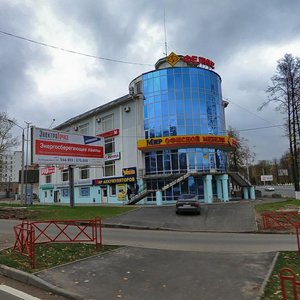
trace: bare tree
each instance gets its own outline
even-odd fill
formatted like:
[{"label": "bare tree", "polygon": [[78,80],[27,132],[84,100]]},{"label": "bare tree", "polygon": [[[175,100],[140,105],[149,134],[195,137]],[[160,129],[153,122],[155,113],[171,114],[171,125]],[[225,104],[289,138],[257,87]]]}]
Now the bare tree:
[{"label": "bare tree", "polygon": [[254,161],[255,155],[255,153],[251,151],[251,150],[247,144],[248,140],[245,138],[241,136],[238,130],[229,126],[228,130],[227,131],[228,136],[232,137],[236,140],[238,144],[238,148],[234,151],[229,153],[229,170],[233,171],[238,172],[244,167],[247,166]]},{"label": "bare tree", "polygon": [[299,115],[300,103],[300,61],[298,57],[294,57],[290,54],[286,54],[283,58],[279,60],[276,70],[276,74],[271,78],[271,84],[266,91],[269,95],[268,100],[258,109],[262,109],[272,102],[276,104],[276,109],[284,114],[285,114],[286,130],[289,141],[289,145],[290,155],[294,186],[296,191],[299,191],[299,151],[300,129]]},{"label": "bare tree", "polygon": [[11,130],[13,126],[13,123],[9,122],[8,119],[7,113],[3,112],[0,112],[0,155],[2,155],[7,152],[14,147],[18,145],[18,139],[12,136]]}]

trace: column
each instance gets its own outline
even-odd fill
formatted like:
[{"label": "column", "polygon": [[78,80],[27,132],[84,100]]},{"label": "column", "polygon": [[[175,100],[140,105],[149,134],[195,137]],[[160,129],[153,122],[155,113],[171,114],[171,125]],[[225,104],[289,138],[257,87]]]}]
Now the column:
[{"label": "column", "polygon": [[156,193],[156,205],[158,206],[162,206],[162,191],[161,190],[157,190]]},{"label": "column", "polygon": [[213,198],[212,187],[212,175],[207,175],[203,177],[204,189],[204,198],[205,202],[210,203],[212,203]]},{"label": "column", "polygon": [[223,174],[222,177],[222,184],[223,196],[223,200],[224,202],[228,202],[229,200],[229,196],[228,181],[228,174]]},{"label": "column", "polygon": [[222,181],[220,177],[221,176],[215,176],[217,185],[217,198],[222,201],[223,201],[223,197],[222,186]]},{"label": "column", "polygon": [[251,200],[255,200],[256,199],[255,192],[255,188],[256,187],[252,186],[248,189],[250,189],[250,198]]},{"label": "column", "polygon": [[243,187],[243,195],[245,200],[248,200],[249,198],[248,187]]}]

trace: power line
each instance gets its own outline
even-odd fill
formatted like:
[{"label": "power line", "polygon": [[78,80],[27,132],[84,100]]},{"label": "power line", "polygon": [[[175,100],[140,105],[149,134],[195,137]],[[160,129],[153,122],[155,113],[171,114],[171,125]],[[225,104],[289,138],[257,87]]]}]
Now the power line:
[{"label": "power line", "polygon": [[270,124],[271,124],[276,127],[276,125],[275,125],[271,122],[254,113],[247,109],[236,103],[231,100],[229,100],[225,98],[223,98],[227,101],[237,106],[251,114]]},{"label": "power line", "polygon": [[240,131],[249,131],[256,130],[265,129],[279,127],[283,127],[284,125],[282,124],[280,125],[275,125],[271,126],[259,127],[253,128],[243,129],[237,130]]},{"label": "power line", "polygon": [[34,40],[20,36],[10,33],[0,30],[0,33],[5,35],[19,39],[36,44],[46,47],[66,52],[73,54],[79,55],[96,59],[109,61],[111,62],[127,64],[135,65],[148,66],[153,66],[152,64],[148,64],[131,62],[120,60],[112,59],[88,54],[67,49],[61,47],[55,46],[45,43]]}]

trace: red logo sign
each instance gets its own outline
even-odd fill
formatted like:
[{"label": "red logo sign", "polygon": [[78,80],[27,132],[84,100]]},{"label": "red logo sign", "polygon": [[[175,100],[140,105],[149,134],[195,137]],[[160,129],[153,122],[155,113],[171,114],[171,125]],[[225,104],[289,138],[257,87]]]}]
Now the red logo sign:
[{"label": "red logo sign", "polygon": [[55,167],[48,167],[41,169],[41,175],[47,175],[55,173]]},{"label": "red logo sign", "polygon": [[119,135],[119,129],[113,129],[115,130],[111,130],[97,135],[98,136],[106,138],[108,137],[112,137],[118,135]]},{"label": "red logo sign", "polygon": [[196,65],[196,66],[200,64],[203,65],[205,65],[212,69],[214,69],[215,65],[216,64],[212,61],[206,58],[202,57],[192,56],[187,55],[183,57],[182,60],[188,64]]}]

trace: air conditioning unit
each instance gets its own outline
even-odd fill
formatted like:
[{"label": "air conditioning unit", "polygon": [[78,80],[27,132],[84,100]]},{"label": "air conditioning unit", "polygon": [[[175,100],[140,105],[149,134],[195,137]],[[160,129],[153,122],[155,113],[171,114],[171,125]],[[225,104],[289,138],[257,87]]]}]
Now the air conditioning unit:
[{"label": "air conditioning unit", "polygon": [[127,106],[125,107],[124,108],[125,113],[126,112],[130,112],[130,108],[131,107]]}]

